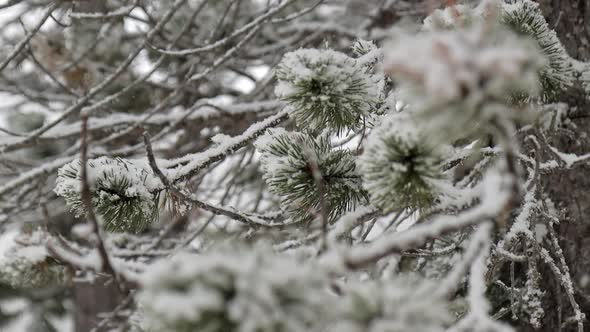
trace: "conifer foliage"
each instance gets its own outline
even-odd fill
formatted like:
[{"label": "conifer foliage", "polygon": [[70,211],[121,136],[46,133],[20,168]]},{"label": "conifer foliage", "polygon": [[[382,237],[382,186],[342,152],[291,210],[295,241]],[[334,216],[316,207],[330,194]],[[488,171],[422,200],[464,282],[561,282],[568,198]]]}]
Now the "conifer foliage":
[{"label": "conifer foliage", "polygon": [[55,260],[49,253],[45,247],[45,243],[47,240],[46,234],[39,230],[26,233],[16,237],[14,245],[10,247],[6,253],[7,257],[2,258],[3,263],[3,267],[0,273],[0,282],[19,290],[29,290],[59,286],[66,282],[68,275],[67,268]]},{"label": "conifer foliage", "polygon": [[[142,281],[144,289],[138,297],[148,320],[145,324],[147,329],[184,332],[195,331],[242,331],[281,332],[315,330],[322,327],[317,325],[323,321],[322,314],[330,311],[322,299],[327,295],[325,287],[326,276],[319,272],[311,270],[313,266],[302,264],[292,257],[281,255],[276,256],[257,250],[253,252],[246,250],[236,255],[234,250],[222,250],[211,255],[201,256],[183,254],[175,256],[172,261],[162,261],[144,276]],[[186,264],[187,260],[193,261],[195,264]],[[170,306],[178,309],[172,311]]]},{"label": "conifer foliage", "polygon": [[[90,171],[89,184],[92,195],[92,204],[102,218],[103,227],[108,231],[119,232],[129,232],[136,233],[141,231],[158,217],[158,196],[150,192],[149,186],[155,179],[150,169],[127,160],[102,157],[89,161],[88,166]],[[81,198],[80,160],[75,160],[59,170],[55,191],[58,195],[63,197],[77,216],[84,216],[87,212]]]},{"label": "conifer foliage", "polygon": [[544,100],[549,102],[552,101],[574,84],[577,75],[575,71],[573,61],[567,53],[556,35],[555,31],[551,29],[543,16],[538,3],[530,1],[520,1],[514,3],[503,5],[502,19],[503,23],[515,30],[518,33],[532,37],[546,58],[546,64],[540,71],[540,81],[542,88]]},{"label": "conifer foliage", "polygon": [[347,129],[358,129],[371,112],[375,110],[379,104],[383,87],[383,79],[378,75],[369,75],[365,66],[359,61],[339,52],[330,50],[302,49],[286,54],[276,70],[276,75],[278,82],[275,92],[278,97],[288,102],[291,107],[291,112],[298,126],[313,131],[320,131],[325,128],[329,128],[339,134]]},{"label": "conifer foliage", "polygon": [[370,194],[372,203],[387,212],[408,208],[422,210],[427,208],[435,203],[436,196],[441,190],[438,185],[445,177],[442,169],[445,147],[435,145],[432,138],[420,133],[420,129],[416,128],[411,118],[404,113],[390,115],[382,121],[379,127],[375,128],[367,139],[364,152],[359,161],[364,186]]},{"label": "conifer foliage", "polygon": [[[355,158],[352,152],[347,149],[332,148],[328,134],[324,134],[314,137],[309,134],[296,132],[287,132],[281,129],[270,129],[266,135],[258,139],[256,145],[261,155],[261,164],[265,179],[271,191],[282,199],[282,202],[294,219],[299,220],[312,218],[314,213],[320,212],[320,200],[326,200],[330,220],[334,221],[337,217],[361,204],[366,204],[367,200],[366,193],[362,187],[360,177],[356,169]],[[321,181],[321,191],[318,187],[317,181]]]}]

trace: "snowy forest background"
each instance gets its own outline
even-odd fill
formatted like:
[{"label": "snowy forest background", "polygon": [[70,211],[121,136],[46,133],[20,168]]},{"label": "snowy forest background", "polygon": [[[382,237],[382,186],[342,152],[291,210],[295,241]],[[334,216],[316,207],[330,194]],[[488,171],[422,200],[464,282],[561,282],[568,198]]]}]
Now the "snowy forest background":
[{"label": "snowy forest background", "polygon": [[590,331],[590,175],[589,171],[590,7],[586,0],[363,0],[1,0],[0,15],[0,331],[289,332]]}]

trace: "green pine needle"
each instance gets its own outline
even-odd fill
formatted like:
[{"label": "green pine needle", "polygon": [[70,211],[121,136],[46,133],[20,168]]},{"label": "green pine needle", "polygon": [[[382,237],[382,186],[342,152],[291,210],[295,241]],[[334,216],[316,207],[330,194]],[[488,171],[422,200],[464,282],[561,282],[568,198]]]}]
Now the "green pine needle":
[{"label": "green pine needle", "polygon": [[342,53],[330,50],[303,49],[286,54],[276,70],[276,76],[279,82],[275,90],[278,97],[286,101],[291,106],[292,114],[298,126],[307,130],[319,132],[327,128],[336,132],[340,133],[347,129],[359,128],[368,114],[376,109],[382,97],[383,85],[383,79],[381,75],[375,75],[367,72],[367,68],[359,64],[355,60]]},{"label": "green pine needle", "polygon": [[532,37],[537,43],[542,52],[548,60],[548,64],[539,72],[541,86],[542,86],[543,99],[547,102],[555,101],[563,91],[571,87],[575,79],[575,73],[570,56],[569,56],[559,40],[554,30],[550,28],[539,7],[538,3],[528,0],[520,0],[513,4],[505,4],[503,7],[503,14],[502,18],[503,22],[517,32]]},{"label": "green pine needle", "polygon": [[[262,154],[261,161],[264,177],[272,192],[280,197],[283,205],[294,220],[311,220],[314,214],[320,214],[321,199],[323,198],[329,209],[329,220],[333,221],[345,212],[352,210],[356,206],[367,202],[367,193],[362,189],[360,176],[357,174],[354,156],[349,150],[332,148],[327,135],[321,135],[315,138],[307,134],[296,132],[287,132],[281,129],[274,129],[258,140],[256,146]],[[325,192],[322,198],[310,167],[310,158],[315,158],[321,174]]]},{"label": "green pine needle", "polygon": [[[158,218],[158,194],[151,193],[146,187],[147,179],[152,175],[150,171],[131,162],[118,158],[113,159],[102,157],[88,162],[90,188],[92,195],[92,204],[105,230],[112,232],[126,232],[137,233],[143,230]],[[66,165],[59,170],[55,192],[64,198],[72,211],[79,217],[87,214],[81,198],[80,162],[76,160]]]},{"label": "green pine needle", "polygon": [[437,184],[443,177],[441,165],[443,159],[441,154],[442,148],[432,143],[424,136],[418,133],[409,118],[402,114],[394,114],[385,119],[370,135],[365,146],[365,151],[360,160],[360,166],[363,176],[363,183],[371,198],[371,203],[380,208],[385,212],[398,211],[404,209],[425,209],[433,205],[439,191]]}]

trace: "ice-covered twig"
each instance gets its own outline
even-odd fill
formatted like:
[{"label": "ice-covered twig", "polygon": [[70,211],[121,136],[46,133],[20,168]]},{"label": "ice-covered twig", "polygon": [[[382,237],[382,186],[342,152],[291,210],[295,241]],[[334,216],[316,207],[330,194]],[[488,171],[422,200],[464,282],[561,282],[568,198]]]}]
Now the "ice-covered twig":
[{"label": "ice-covered twig", "polygon": [[161,166],[167,169],[166,173],[172,183],[176,183],[195,175],[200,171],[214,163],[224,159],[229,154],[245,146],[259,136],[262,135],[267,128],[274,127],[288,118],[288,113],[285,109],[280,112],[250,126],[245,132],[240,135],[226,139],[215,146],[203,152],[188,155],[175,159],[164,162]]},{"label": "ice-covered twig", "polygon": [[4,70],[9,63],[16,58],[41,28],[52,14],[61,4],[56,1],[50,5],[38,22],[27,34],[24,39],[21,40],[8,55],[0,64],[0,72]]},{"label": "ice-covered twig", "polygon": [[475,261],[480,258],[484,250],[489,250],[490,242],[490,234],[492,230],[492,223],[488,221],[478,225],[470,240],[469,245],[465,253],[461,259],[441,282],[440,286],[437,290],[441,295],[450,298],[454,295],[455,291],[460,287],[461,280]]},{"label": "ice-covered twig", "polygon": [[390,254],[397,253],[420,246],[430,239],[438,237],[447,233],[491,219],[497,218],[504,210],[512,198],[513,192],[506,186],[510,186],[509,182],[514,181],[509,177],[504,177],[499,174],[488,174],[486,181],[481,184],[483,188],[481,203],[456,215],[445,215],[434,218],[431,222],[419,224],[403,232],[389,234],[367,245],[353,248],[346,259],[346,264],[351,268],[360,268],[376,261]]},{"label": "ice-covered twig", "polygon": [[271,17],[275,15],[287,6],[293,2],[293,0],[284,0],[283,2],[267,11],[266,13],[258,17],[249,23],[236,30],[230,35],[214,43],[205,46],[192,49],[180,50],[167,50],[155,48],[154,50],[160,53],[173,56],[183,56],[196,54],[210,51],[223,46],[235,38],[260,25]]},{"label": "ice-covered twig", "polygon": [[490,246],[489,240],[486,242],[471,266],[469,280],[469,292],[467,297],[469,304],[469,311],[458,323],[450,328],[447,332],[472,331],[476,329],[486,331],[510,332],[514,330],[507,325],[495,321],[488,313],[490,307],[485,294],[487,289],[485,281],[486,269],[486,260],[489,254]]},{"label": "ice-covered twig", "polygon": [[176,198],[194,205],[199,208],[212,213],[225,216],[253,227],[269,226],[268,224],[255,220],[243,213],[210,204],[202,201],[198,199],[193,195],[186,194],[177,188],[166,176],[158,166],[154,157],[148,133],[144,131],[144,140],[150,167],[154,173],[160,180],[163,184],[165,189],[169,191]]},{"label": "ice-covered twig", "polygon": [[[147,33],[143,43],[127,56],[127,58],[109,75],[101,82],[93,87],[81,98],[65,110],[55,119],[42,127],[34,131],[27,137],[9,144],[0,145],[0,152],[8,152],[17,150],[36,140],[40,136],[66,119],[83,108],[90,100],[112,84],[132,63],[138,56],[148,43],[164,26],[172,17],[176,10],[181,7],[186,0],[176,0],[175,2],[160,21]],[[86,111],[87,115],[91,112]]]},{"label": "ice-covered twig", "polygon": [[134,0],[132,4],[118,8],[118,9],[105,13],[74,12],[70,12],[69,15],[71,18],[78,19],[108,19],[120,17],[128,15],[138,4],[139,0]]}]

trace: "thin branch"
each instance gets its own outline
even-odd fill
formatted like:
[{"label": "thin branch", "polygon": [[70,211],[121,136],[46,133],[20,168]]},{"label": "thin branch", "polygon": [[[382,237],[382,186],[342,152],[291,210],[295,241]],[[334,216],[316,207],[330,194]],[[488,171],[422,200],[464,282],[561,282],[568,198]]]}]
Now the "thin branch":
[{"label": "thin branch", "polygon": [[87,127],[88,117],[84,114],[81,119],[82,126],[81,135],[80,163],[81,171],[80,179],[81,185],[81,198],[86,214],[86,216],[90,222],[97,239],[97,248],[101,257],[103,270],[114,278],[120,291],[124,294],[128,293],[119,276],[113,267],[111,260],[105,247],[100,227],[95,214],[92,202],[92,196],[88,180],[87,161],[87,152],[88,148],[87,139]]},{"label": "thin branch", "polygon": [[308,165],[311,172],[318,192],[319,200],[319,210],[322,233],[322,241],[321,245],[320,252],[326,251],[328,244],[328,228],[329,218],[328,213],[329,213],[327,204],[326,199],[326,190],[323,176],[320,169],[317,158],[318,157],[309,146],[305,146],[303,151],[307,160]]},{"label": "thin branch", "polygon": [[179,190],[163,173],[157,165],[151,145],[149,135],[146,130],[144,133],[144,141],[149,162],[151,169],[164,185],[167,191],[168,191],[177,198],[190,203],[201,209],[218,215],[222,215],[245,224],[252,227],[271,226],[267,224],[256,221],[246,215],[246,214],[230,210],[203,202],[199,200],[193,195],[188,195]]},{"label": "thin branch", "polygon": [[39,21],[35,27],[28,32],[24,39],[19,42],[5,60],[0,63],[0,72],[4,70],[9,63],[24,49],[29,42],[45,23],[52,14],[52,12],[60,6],[60,1],[54,1],[49,7]]},{"label": "thin branch", "polygon": [[293,2],[293,0],[285,0],[279,5],[271,9],[266,14],[262,15],[235,31],[229,36],[222,39],[214,43],[201,47],[192,49],[180,50],[170,50],[154,48],[153,49],[158,52],[164,54],[172,56],[181,56],[192,55],[196,54],[210,51],[223,46],[233,39],[240,35],[245,33],[250,30],[258,26],[269,18],[275,15],[287,6]]}]

